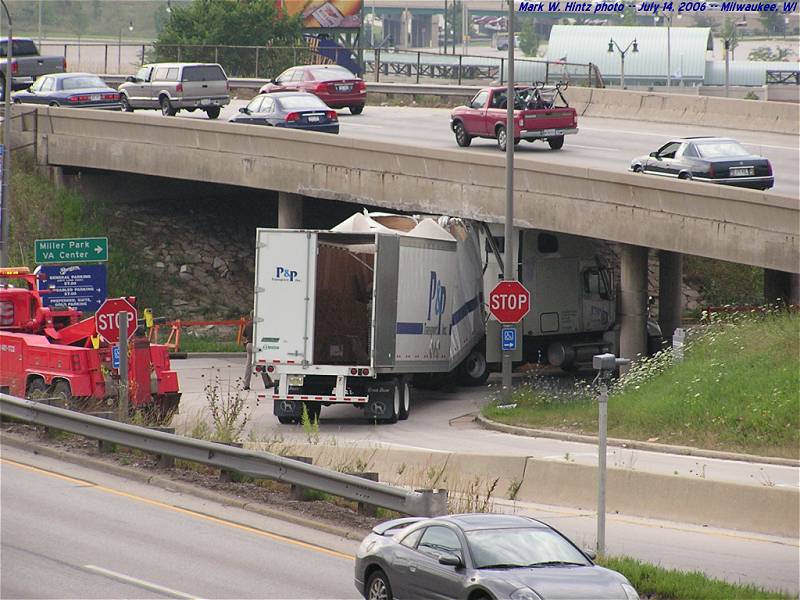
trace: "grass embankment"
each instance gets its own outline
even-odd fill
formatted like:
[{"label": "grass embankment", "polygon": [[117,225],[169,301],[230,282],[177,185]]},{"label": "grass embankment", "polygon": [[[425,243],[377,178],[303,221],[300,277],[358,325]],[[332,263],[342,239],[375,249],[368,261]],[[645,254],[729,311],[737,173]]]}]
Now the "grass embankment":
[{"label": "grass embankment", "polygon": [[[613,387],[609,403],[608,435],[614,437],[800,459],[800,314],[769,313],[765,315],[740,317],[708,325],[687,345],[685,361],[672,363],[670,351],[642,361]],[[549,428],[593,435],[597,433],[597,407],[593,393],[586,385],[566,392],[548,390],[539,382],[535,381],[516,392],[512,401],[518,405],[514,408],[499,408],[496,402],[484,408],[486,417],[504,423],[539,428]]]},{"label": "grass embankment", "polygon": [[34,240],[39,239],[101,236],[109,237],[108,292],[109,297],[128,295],[137,296],[139,306],[154,307],[158,313],[163,304],[155,276],[144,266],[142,261],[128,246],[123,235],[117,235],[110,228],[106,211],[100,203],[87,200],[79,193],[66,187],[57,187],[48,179],[37,172],[33,156],[29,153],[15,152],[12,181],[12,199],[10,205],[10,223],[9,264],[13,266],[27,266],[33,269],[36,265],[34,258]]},{"label": "grass embankment", "polygon": [[245,352],[245,346],[236,343],[235,338],[235,332],[230,335],[233,341],[225,340],[216,337],[189,336],[185,335],[181,336],[180,348],[180,352]]},{"label": "grass embankment", "polygon": [[766,591],[750,585],[736,585],[707,577],[699,572],[685,572],[667,569],[626,557],[604,557],[599,563],[608,568],[618,571],[627,577],[642,599],[653,600],[786,600],[796,597],[788,594]]}]

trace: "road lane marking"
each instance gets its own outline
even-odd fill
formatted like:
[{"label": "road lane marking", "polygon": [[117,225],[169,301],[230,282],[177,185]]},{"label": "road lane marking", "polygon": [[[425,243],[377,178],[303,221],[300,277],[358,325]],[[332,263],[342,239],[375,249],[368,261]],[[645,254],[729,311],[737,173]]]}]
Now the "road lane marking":
[{"label": "road lane marking", "polygon": [[622,150],[615,148],[611,148],[595,146],[589,146],[570,143],[568,148],[581,148],[591,150],[599,150],[606,151],[619,152]]},{"label": "road lane marking", "polygon": [[48,470],[18,462],[7,458],[0,458],[0,462],[36,473],[57,478],[68,482],[75,483],[101,491],[182,514],[187,516],[255,534],[276,541],[296,546],[338,558],[354,560],[354,556],[282,535],[269,532],[249,526],[162,502],[93,483],[89,481],[68,476]]},{"label": "road lane marking", "polygon": [[93,565],[84,565],[83,568],[93,573],[98,574],[151,591],[161,594],[178,598],[193,600],[197,599],[198,597],[153,583],[110,570]]}]

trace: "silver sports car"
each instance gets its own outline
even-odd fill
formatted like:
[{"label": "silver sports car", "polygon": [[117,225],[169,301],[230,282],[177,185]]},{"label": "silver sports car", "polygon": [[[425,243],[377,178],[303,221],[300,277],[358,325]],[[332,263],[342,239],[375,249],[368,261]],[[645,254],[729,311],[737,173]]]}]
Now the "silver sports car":
[{"label": "silver sports car", "polygon": [[355,586],[367,600],[407,599],[412,600],[512,600],[593,599],[639,600],[638,594],[625,577],[614,571],[595,565],[590,557],[592,553],[582,551],[561,533],[536,519],[519,516],[488,514],[466,514],[434,518],[408,518],[392,520],[376,526],[360,545],[355,561]]}]

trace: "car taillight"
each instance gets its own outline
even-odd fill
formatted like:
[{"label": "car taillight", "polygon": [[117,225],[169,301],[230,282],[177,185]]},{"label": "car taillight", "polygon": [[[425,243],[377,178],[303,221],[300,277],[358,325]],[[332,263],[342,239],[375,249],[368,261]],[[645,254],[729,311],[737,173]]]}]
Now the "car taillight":
[{"label": "car taillight", "polygon": [[366,83],[362,80],[358,80],[355,85],[355,90],[359,92],[366,90]]},{"label": "car taillight", "polygon": [[15,61],[13,61],[12,64],[12,74],[17,74],[19,71],[19,64]]},{"label": "car taillight", "polygon": [[338,120],[338,115],[336,111],[330,110],[332,111],[326,111],[326,115],[329,120],[336,121]]},{"label": "car taillight", "polygon": [[74,95],[76,96],[71,96],[68,98],[68,102],[72,103],[85,102],[89,101],[89,99],[90,99],[88,95]]},{"label": "car taillight", "polygon": [[226,86],[226,91],[230,91],[230,85],[229,81],[226,80],[225,84]]},{"label": "car taillight", "polygon": [[299,121],[300,119],[300,114],[296,112],[292,112],[288,114],[287,114],[285,118],[286,123],[287,122],[292,122]]},{"label": "car taillight", "polygon": [[773,174],[771,163],[768,162],[767,165],[767,174],[770,176],[774,175]]},{"label": "car taillight", "polygon": [[63,71],[66,72],[67,70],[67,61],[65,57],[62,59],[62,63]]},{"label": "car taillight", "polygon": [[315,86],[313,91],[316,93],[323,92],[334,89],[334,86],[327,83],[320,83]]},{"label": "car taillight", "polygon": [[709,177],[712,178],[716,177],[716,176],[713,163],[712,165],[711,163],[709,166]]},{"label": "car taillight", "polygon": [[73,354],[71,358],[71,362],[72,370],[76,372],[81,370],[81,356],[76,353],[74,354]]},{"label": "car taillight", "polygon": [[102,97],[103,100],[118,101],[120,98],[120,94],[116,93],[112,93],[114,94],[103,94]]},{"label": "car taillight", "polygon": [[183,87],[182,83],[178,83],[176,86],[176,92],[183,92]]}]

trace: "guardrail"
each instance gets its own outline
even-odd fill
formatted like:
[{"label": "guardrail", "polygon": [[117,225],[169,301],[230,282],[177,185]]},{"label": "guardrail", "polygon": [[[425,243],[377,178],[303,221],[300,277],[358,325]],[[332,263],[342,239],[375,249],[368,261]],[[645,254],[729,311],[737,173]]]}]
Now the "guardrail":
[{"label": "guardrail", "polygon": [[100,418],[0,393],[0,415],[51,428],[81,435],[86,437],[236,472],[253,477],[286,482],[375,506],[414,516],[436,516],[447,513],[447,490],[407,490],[322,468],[291,459],[263,452],[251,451],[223,444],[194,439]]}]

